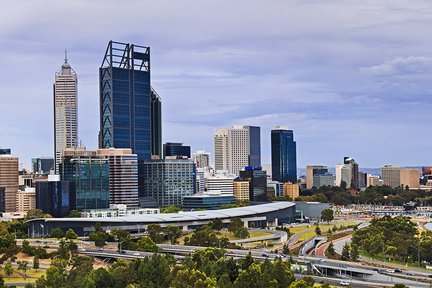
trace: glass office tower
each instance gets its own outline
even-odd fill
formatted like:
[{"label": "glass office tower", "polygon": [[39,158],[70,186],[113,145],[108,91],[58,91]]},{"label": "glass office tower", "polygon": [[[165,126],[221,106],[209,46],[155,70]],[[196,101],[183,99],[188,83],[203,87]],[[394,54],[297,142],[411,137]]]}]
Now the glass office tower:
[{"label": "glass office tower", "polygon": [[100,123],[99,148],[131,148],[133,152],[138,155],[139,193],[141,197],[144,192],[143,164],[152,158],[152,153],[160,153],[161,139],[161,123],[160,110],[161,103],[160,98],[154,90],[152,91],[150,79],[150,48],[132,44],[110,41],[108,45],[102,65],[99,70],[100,84]]},{"label": "glass office tower", "polygon": [[279,126],[271,131],[271,143],[272,165],[272,180],[278,181],[283,183],[288,182],[297,183],[297,175],[296,152],[296,142],[294,141],[294,137],[293,130],[289,130],[285,128]]}]

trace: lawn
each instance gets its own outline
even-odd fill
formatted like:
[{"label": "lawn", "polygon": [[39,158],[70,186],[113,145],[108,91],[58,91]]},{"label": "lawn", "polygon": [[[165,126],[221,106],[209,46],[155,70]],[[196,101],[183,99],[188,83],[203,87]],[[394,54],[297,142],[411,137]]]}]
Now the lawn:
[{"label": "lawn", "polygon": [[[239,240],[240,238],[235,237],[233,234],[233,233],[226,231],[220,231],[217,235],[219,238],[224,237],[228,238],[230,240]],[[267,236],[273,235],[270,233],[258,231],[249,231],[250,235],[250,238],[253,238]],[[184,238],[186,237],[190,237],[191,235],[191,233],[181,237],[177,240],[179,244],[183,245],[184,243]]]}]

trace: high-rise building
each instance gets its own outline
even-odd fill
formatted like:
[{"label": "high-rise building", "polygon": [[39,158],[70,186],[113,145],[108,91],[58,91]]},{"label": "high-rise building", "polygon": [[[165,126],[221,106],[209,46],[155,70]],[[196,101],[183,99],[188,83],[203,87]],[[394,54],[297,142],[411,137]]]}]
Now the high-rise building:
[{"label": "high-rise building", "polygon": [[197,152],[193,154],[193,159],[195,163],[197,168],[206,168],[210,166],[210,153],[200,150],[197,151]]},{"label": "high-rise building", "polygon": [[132,153],[132,149],[120,149],[111,148],[107,149],[97,149],[97,156],[108,158],[109,168],[109,183],[110,205],[115,204],[124,204],[130,207],[136,207],[139,205],[138,198],[138,162],[137,155]]},{"label": "high-rise building", "polygon": [[300,192],[299,186],[298,184],[294,184],[290,182],[286,182],[288,183],[284,183],[283,188],[284,192],[284,196],[286,196],[294,200],[299,197],[299,190]]},{"label": "high-rise building", "polygon": [[165,159],[163,160],[156,160],[144,162],[145,191],[144,196],[148,202],[153,199],[159,207],[164,207],[171,205],[182,206],[182,200],[183,196],[193,195],[196,191],[196,171],[194,162],[190,159]]},{"label": "high-rise building", "polygon": [[100,121],[99,148],[131,148],[133,153],[138,155],[138,187],[140,196],[144,196],[144,162],[152,159],[152,153],[159,153],[158,158],[161,158],[161,99],[151,87],[150,66],[150,48],[132,44],[110,41],[107,48],[102,65],[99,70],[100,98]]},{"label": "high-rise building", "polygon": [[68,215],[70,211],[70,200],[69,185],[69,181],[60,181],[60,175],[48,175],[48,179],[40,179],[36,180],[35,184],[36,194],[36,208],[41,210],[45,213],[52,215],[54,217],[64,217]]},{"label": "high-rise building", "polygon": [[78,114],[77,109],[77,90],[78,82],[77,75],[68,62],[67,57],[65,57],[65,62],[55,76],[55,80],[53,89],[54,91],[54,134],[55,170],[58,174],[58,167],[61,162],[62,153],[67,148],[71,148],[78,147],[78,124],[77,118]]},{"label": "high-rise building", "polygon": [[26,187],[25,190],[18,190],[17,194],[16,195],[16,211],[19,212],[27,212],[31,209],[35,209],[36,207],[36,197],[35,188],[30,187]]},{"label": "high-rise building", "polygon": [[204,168],[201,168],[197,167],[196,170],[196,193],[203,193],[205,190],[205,173]]},{"label": "high-rise building", "polygon": [[79,148],[75,149],[66,149],[63,154],[62,162],[59,166],[61,181],[69,181],[70,205],[71,209],[81,210],[92,209],[101,209],[108,208],[110,199],[109,182],[109,160],[105,157],[97,156],[95,151],[88,151],[83,148]]},{"label": "high-rise building", "polygon": [[162,158],[162,103],[161,98],[152,86],[150,91],[151,99],[151,123],[152,153],[153,156],[159,156],[159,158]]},{"label": "high-rise building", "polygon": [[342,182],[342,181],[346,183],[346,187],[348,188],[351,187],[352,175],[351,176],[352,171],[351,167],[349,165],[343,164],[339,164],[335,166],[336,178],[336,186],[341,186]]},{"label": "high-rise building", "polygon": [[32,169],[33,173],[41,175],[45,175],[45,176],[50,174],[51,169],[53,169],[54,163],[54,158],[50,157],[41,157],[39,158],[32,158]]},{"label": "high-rise building", "polygon": [[225,195],[232,196],[233,194],[233,183],[236,176],[231,174],[228,174],[217,173],[206,177],[206,185],[207,191],[214,191],[212,192],[220,191],[221,195]]},{"label": "high-rise building", "polygon": [[329,173],[324,173],[326,174],[317,174],[313,176],[313,187],[319,188],[323,186],[334,186],[335,184],[335,176]]},{"label": "high-rise building", "polygon": [[242,171],[246,166],[261,167],[260,127],[250,126],[237,126],[238,125],[229,128],[216,129],[214,135],[215,170],[224,170],[234,174],[239,175],[239,171]]},{"label": "high-rise building", "polygon": [[395,188],[403,186],[408,186],[409,188],[416,189],[420,188],[420,183],[419,178],[420,172],[418,168],[403,168],[389,165],[385,165],[381,170],[381,175],[383,182],[384,180],[384,185],[391,186],[389,187]]},{"label": "high-rise building", "polygon": [[306,168],[306,188],[309,189],[310,189],[315,186],[316,188],[320,188],[318,186],[314,185],[314,176],[316,175],[320,175],[328,173],[328,169],[327,166],[321,165],[308,165]]},{"label": "high-rise building", "polygon": [[164,144],[163,145],[163,152],[164,158],[167,157],[190,158],[191,158],[191,147],[189,146],[183,146],[183,143],[178,143],[168,142]]},{"label": "high-rise building", "polygon": [[359,167],[355,160],[352,158],[348,157],[344,157],[344,164],[349,166],[351,170],[351,183],[349,187],[357,189],[362,188],[360,187],[359,172]]},{"label": "high-rise building", "polygon": [[236,201],[249,201],[249,181],[235,180],[233,183],[233,191]]},{"label": "high-rise building", "polygon": [[266,171],[264,171],[260,168],[256,167],[246,167],[244,171],[240,171],[240,177],[244,180],[249,182],[249,197],[250,201],[258,201],[258,202],[267,200],[267,178]]},{"label": "high-rise building", "polygon": [[296,141],[294,141],[294,137],[293,130],[289,130],[286,128],[280,126],[276,126],[271,132],[271,143],[272,165],[272,179],[276,181],[283,182],[288,182],[297,183],[297,172],[296,149]]},{"label": "high-rise building", "polygon": [[18,178],[19,162],[18,157],[14,157],[9,155],[0,155],[0,187],[4,187],[4,211],[0,212],[15,212],[16,208],[16,194],[18,190]]},{"label": "high-rise building", "polygon": [[0,155],[11,155],[11,149],[7,148],[0,148]]}]

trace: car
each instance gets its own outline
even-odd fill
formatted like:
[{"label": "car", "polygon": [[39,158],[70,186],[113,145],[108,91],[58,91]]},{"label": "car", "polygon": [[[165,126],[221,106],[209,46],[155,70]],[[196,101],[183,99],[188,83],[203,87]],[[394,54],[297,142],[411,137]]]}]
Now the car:
[{"label": "car", "polygon": [[236,252],[234,251],[229,251],[229,254],[236,254]]},{"label": "car", "polygon": [[34,242],[38,243],[42,243],[42,241],[41,240],[37,240]]},{"label": "car", "polygon": [[407,275],[410,276],[414,276],[414,274],[410,272],[408,272]]},{"label": "car", "polygon": [[374,268],[371,270],[379,272],[381,270],[377,268]]},{"label": "car", "polygon": [[83,248],[79,248],[78,251],[83,252],[85,252],[87,250]]},{"label": "car", "polygon": [[125,254],[126,252],[123,250],[117,250],[117,253],[121,254]]},{"label": "car", "polygon": [[96,251],[103,251],[104,249],[100,247],[96,249],[98,250]]},{"label": "car", "polygon": [[346,281],[342,281],[338,283],[340,284],[338,285],[345,286],[350,286],[350,283]]},{"label": "car", "polygon": [[142,255],[138,252],[133,253],[134,256],[138,256]]},{"label": "car", "polygon": [[428,277],[431,278],[432,278],[432,274],[429,274]]},{"label": "car", "polygon": [[386,272],[389,273],[395,273],[396,271],[392,269],[387,269]]},{"label": "car", "polygon": [[402,273],[403,271],[399,269],[398,269],[393,270],[397,273]]},{"label": "car", "polygon": [[46,244],[42,247],[46,249],[50,248],[50,246]]},{"label": "car", "polygon": [[260,256],[265,257],[269,257],[269,255],[265,253],[264,253]]}]

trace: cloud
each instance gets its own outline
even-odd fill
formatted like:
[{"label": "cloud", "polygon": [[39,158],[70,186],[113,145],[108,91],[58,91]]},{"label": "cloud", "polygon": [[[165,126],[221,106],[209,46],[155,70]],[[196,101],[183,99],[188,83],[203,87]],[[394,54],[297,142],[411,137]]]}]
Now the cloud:
[{"label": "cloud", "polygon": [[405,58],[401,57],[385,62],[381,64],[367,67],[361,67],[359,70],[369,75],[376,76],[404,75],[408,75],[430,73],[432,72],[432,57],[420,56],[410,56]]}]

